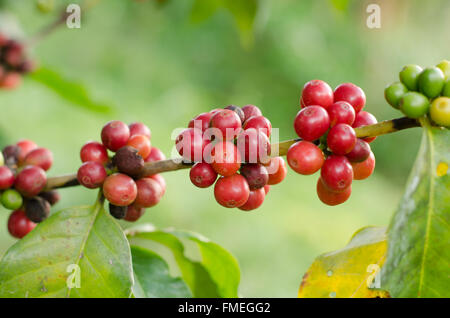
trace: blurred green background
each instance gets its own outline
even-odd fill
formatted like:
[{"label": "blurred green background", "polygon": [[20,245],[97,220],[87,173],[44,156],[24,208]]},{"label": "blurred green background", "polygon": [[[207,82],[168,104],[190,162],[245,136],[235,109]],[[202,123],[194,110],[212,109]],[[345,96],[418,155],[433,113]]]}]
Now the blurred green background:
[{"label": "blurred green background", "polygon": [[[218,7],[215,12],[202,1],[156,1],[110,0],[100,2],[82,15],[82,29],[69,29],[63,26],[35,46],[30,53],[38,63],[68,79],[81,82],[88,88],[92,98],[110,105],[114,110],[106,114],[93,112],[70,102],[36,81],[27,78],[20,88],[11,92],[0,91],[0,131],[3,146],[22,138],[29,138],[54,152],[55,162],[49,176],[76,171],[79,164],[79,149],[86,140],[99,139],[100,128],[107,120],[142,121],[152,127],[152,144],[169,154],[172,148],[171,132],[174,128],[186,126],[190,118],[199,113],[230,104],[243,105],[251,103],[259,106],[275,127],[280,128],[280,139],[294,138],[292,124],[303,84],[310,79],[323,79],[333,87],[342,82],[354,82],[366,91],[368,109],[380,120],[401,116],[384,101],[383,88],[397,78],[399,69],[406,64],[432,65],[449,56],[450,2],[445,0],[349,1],[342,0],[286,1],[244,1],[229,10]],[[286,181],[272,188],[263,207],[250,213],[222,208],[215,202],[212,189],[198,189],[191,184],[186,170],[164,174],[168,187],[162,202],[148,211],[140,222],[151,222],[160,227],[172,227],[197,231],[230,250],[238,258],[242,273],[241,294],[246,297],[295,297],[303,274],[317,255],[343,247],[356,230],[367,225],[386,225],[400,198],[420,141],[420,129],[414,129],[378,138],[372,145],[378,166],[370,179],[354,183],[352,197],[345,204],[335,207],[324,206],[316,197],[315,188],[317,176],[305,177],[289,171]],[[38,11],[34,1],[2,1],[0,9],[0,27],[9,32],[20,30],[28,38],[56,19],[65,1],[58,1],[55,10],[45,14]],[[63,198],[54,210],[93,202],[96,192],[78,187],[60,191]],[[371,2],[381,6],[381,29],[368,29],[366,7]],[[0,209],[0,255],[15,241],[6,232],[7,211]]]}]

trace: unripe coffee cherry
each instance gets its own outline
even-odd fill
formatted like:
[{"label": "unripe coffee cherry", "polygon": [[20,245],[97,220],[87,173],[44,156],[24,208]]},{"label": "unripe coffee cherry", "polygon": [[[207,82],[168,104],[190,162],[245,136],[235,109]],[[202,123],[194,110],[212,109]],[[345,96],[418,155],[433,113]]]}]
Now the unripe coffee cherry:
[{"label": "unripe coffee cherry", "polygon": [[156,161],[165,160],[166,158],[166,157],[163,152],[159,149],[155,147],[152,147],[151,150],[150,154],[144,159],[144,162],[152,162]]},{"label": "unripe coffee cherry", "polygon": [[250,190],[254,190],[262,188],[266,185],[269,179],[269,176],[267,170],[263,165],[259,164],[246,164],[241,167],[240,172],[245,178],[247,180]]},{"label": "unripe coffee cherry", "polygon": [[326,186],[333,192],[338,192],[343,191],[347,188],[352,184],[353,176],[353,170],[351,164],[345,156],[331,155],[325,161],[322,167],[321,172],[321,178]]},{"label": "unripe coffee cherry", "polygon": [[23,199],[19,192],[13,189],[7,189],[2,193],[1,198],[1,202],[4,207],[10,210],[15,210],[19,209],[22,205],[23,203]]},{"label": "unripe coffee cherry", "polygon": [[233,105],[229,105],[224,108],[225,109],[231,110],[233,111],[238,115],[240,119],[242,124],[243,124],[245,120],[245,116],[244,112],[239,106]]},{"label": "unripe coffee cherry", "polygon": [[206,112],[200,114],[191,120],[188,125],[189,128],[195,128],[200,130],[203,132],[210,127],[210,120],[213,115],[211,112]]},{"label": "unripe coffee cherry", "polygon": [[151,150],[151,143],[149,138],[143,135],[135,135],[131,137],[130,138],[127,143],[127,146],[130,146],[138,150],[139,155],[143,158],[145,158],[150,154]]},{"label": "unripe coffee cherry", "polygon": [[312,105],[317,105],[322,107],[326,109],[333,103],[333,92],[330,86],[326,82],[319,80],[313,80],[306,83],[303,88],[301,98],[300,104],[304,107]]},{"label": "unripe coffee cherry", "polygon": [[313,141],[321,137],[329,129],[330,125],[330,121],[329,116],[327,112],[323,107],[317,106],[309,106],[299,111],[294,121],[294,128],[298,136],[303,139],[307,141]]},{"label": "unripe coffee cherry", "polygon": [[253,116],[248,119],[245,123],[243,128],[245,130],[253,128],[259,131],[261,131],[268,137],[270,137],[272,131],[272,127],[271,123],[266,117],[262,116]]},{"label": "unripe coffee cherry", "polygon": [[23,170],[19,172],[14,183],[15,188],[25,197],[33,197],[37,195],[42,191],[46,184],[47,180],[45,172],[42,168],[35,166],[26,166]]},{"label": "unripe coffee cherry", "polygon": [[408,90],[404,84],[400,82],[394,82],[385,88],[384,95],[387,102],[393,107],[397,109],[399,108],[399,105],[400,101],[404,94],[405,94],[409,91]]},{"label": "unripe coffee cherry", "polygon": [[196,186],[200,188],[205,188],[211,186],[216,181],[217,177],[217,173],[216,173],[211,165],[207,163],[201,162],[199,162],[194,165],[190,170],[190,179],[192,183]]},{"label": "unripe coffee cherry", "polygon": [[[355,120],[352,126],[353,128],[364,127],[362,126],[372,125],[377,123],[377,120],[375,116],[368,112],[364,111],[361,111],[356,115]],[[376,139],[376,137],[367,137],[362,139],[366,141],[366,142],[370,143]]]},{"label": "unripe coffee cherry", "polygon": [[355,119],[355,113],[354,109],[349,103],[342,101],[334,103],[327,109],[329,115],[330,121],[330,126],[332,127],[340,123],[351,125],[352,125]]},{"label": "unripe coffee cherry", "polygon": [[348,102],[354,109],[356,114],[362,110],[364,106],[366,101],[366,97],[364,91],[359,87],[351,83],[344,83],[335,88],[334,95],[334,102],[343,101]]},{"label": "unripe coffee cherry", "polygon": [[433,121],[438,125],[450,128],[450,98],[446,97],[439,97],[434,100],[431,105],[430,110],[430,116]]},{"label": "unripe coffee cherry", "polygon": [[53,161],[53,155],[51,151],[45,148],[36,148],[28,153],[25,158],[23,162],[24,165],[30,165],[37,166],[41,167],[45,172],[51,168]]},{"label": "unripe coffee cherry", "polygon": [[238,115],[232,110],[225,109],[218,112],[211,117],[210,127],[219,129],[222,135],[222,140],[232,140],[238,135],[240,131],[242,126],[241,121]]},{"label": "unripe coffee cherry", "polygon": [[444,86],[445,80],[445,76],[441,69],[437,67],[430,67],[432,68],[427,68],[423,70],[419,76],[418,85],[421,92],[429,98],[433,99],[439,96]]},{"label": "unripe coffee cherry", "polygon": [[139,155],[138,150],[130,146],[124,146],[118,150],[112,159],[113,164],[116,166],[119,171],[128,175],[133,176],[138,176],[144,166],[144,162],[143,157]]},{"label": "unripe coffee cherry", "polygon": [[338,124],[331,128],[327,136],[327,143],[328,147],[334,154],[339,155],[344,155],[350,152],[354,147],[356,143],[356,135],[354,129],[350,125],[344,124]]},{"label": "unripe coffee cherry", "polygon": [[228,208],[232,208],[239,207],[245,204],[249,197],[250,192],[248,184],[245,178],[239,174],[235,174],[230,176],[224,177],[220,177],[217,181],[214,188],[214,195],[217,202],[221,205]]},{"label": "unripe coffee cherry", "polygon": [[420,93],[416,92],[409,92],[404,94],[400,101],[399,108],[407,117],[412,118],[418,118],[423,116],[428,113],[430,106],[429,99],[424,95]]},{"label": "unripe coffee cherry", "polygon": [[103,183],[107,177],[107,173],[103,165],[97,162],[84,162],[78,170],[77,177],[79,183],[87,188],[92,189],[100,187]]},{"label": "unripe coffee cherry", "polygon": [[296,172],[303,175],[308,175],[313,174],[319,170],[322,166],[325,160],[324,155],[321,149],[314,144],[310,142],[306,141],[299,141],[294,144],[288,149],[287,156],[287,161],[290,167]]},{"label": "unripe coffee cherry", "polygon": [[43,192],[38,195],[50,203],[51,206],[55,205],[60,199],[60,195],[58,191],[56,190],[52,190],[44,192]]},{"label": "unripe coffee cherry", "polygon": [[128,126],[124,123],[120,121],[114,120],[107,123],[102,129],[101,133],[101,137],[102,141],[106,148],[114,152],[125,146],[130,136],[130,131]]},{"label": "unripe coffee cherry", "polygon": [[117,206],[110,203],[109,204],[109,211],[112,216],[117,219],[122,219],[126,216],[127,212],[127,207],[125,206]]},{"label": "unripe coffee cherry", "polygon": [[321,178],[319,178],[317,184],[317,194],[319,198],[323,203],[328,205],[333,206],[343,203],[350,197],[351,193],[352,190],[351,185],[342,191],[340,192],[334,192],[329,189],[324,183]]},{"label": "unripe coffee cherry", "polygon": [[135,135],[143,135],[151,139],[151,131],[148,126],[140,122],[134,122],[129,125],[130,137],[134,136]]},{"label": "unripe coffee cherry", "polygon": [[281,157],[275,157],[270,160],[268,164],[264,164],[268,172],[269,176],[268,184],[270,185],[274,185],[279,183],[283,181],[286,176],[287,172],[287,167],[285,162],[283,158]]},{"label": "unripe coffee cherry", "polygon": [[8,220],[8,230],[10,234],[14,237],[19,239],[22,238],[30,232],[36,225],[35,223],[28,219],[24,211],[22,210],[17,210],[13,212],[12,212]]},{"label": "unripe coffee cherry", "polygon": [[261,116],[262,114],[261,110],[256,106],[254,105],[249,104],[242,107],[242,111],[244,112],[244,122],[251,117],[256,116]]},{"label": "unripe coffee cherry", "polygon": [[159,203],[163,195],[162,188],[158,182],[150,178],[143,178],[136,181],[137,191],[137,195],[135,200],[134,205],[138,207],[142,207],[146,208],[154,206]]},{"label": "unripe coffee cherry", "polygon": [[349,160],[351,162],[361,162],[367,159],[371,152],[371,148],[369,144],[365,141],[361,139],[358,138],[356,143],[354,147],[350,153],[346,154],[346,156]]},{"label": "unripe coffee cherry", "polygon": [[25,211],[27,218],[35,223],[39,223],[43,221],[49,216],[50,212],[50,206],[49,202],[38,196],[37,196],[26,201],[25,206]]},{"label": "unripe coffee cherry", "polygon": [[20,151],[20,148],[16,145],[9,145],[5,147],[2,152],[4,159],[6,165],[12,165],[10,166],[17,164],[18,160],[18,156]]},{"label": "unripe coffee cherry", "polygon": [[231,142],[223,141],[216,144],[211,152],[211,164],[213,169],[219,174],[223,176],[230,176],[235,174],[239,169],[241,165],[241,157],[239,152],[235,145]]},{"label": "unripe coffee cherry", "polygon": [[129,222],[134,222],[138,220],[145,212],[145,209],[136,207],[133,205],[131,205],[127,207],[126,216],[125,214],[124,220],[128,221]]},{"label": "unripe coffee cherry", "polygon": [[23,161],[28,154],[29,153],[33,150],[37,148],[38,148],[37,144],[30,140],[27,140],[25,139],[20,141],[16,144],[19,148],[18,156],[18,160],[19,164],[22,164]]},{"label": "unripe coffee cherry", "polygon": [[106,147],[102,144],[98,142],[94,141],[90,141],[83,145],[80,152],[80,157],[82,162],[86,162],[91,161],[104,165],[109,161],[108,153]]},{"label": "unripe coffee cherry", "polygon": [[240,210],[246,211],[250,211],[256,209],[261,206],[264,201],[266,193],[265,194],[264,188],[260,188],[260,189],[251,190],[249,194],[249,197],[245,204],[239,207]]},{"label": "unripe coffee cherry", "polygon": [[408,90],[413,91],[417,91],[418,89],[418,84],[419,76],[422,72],[423,69],[420,66],[411,64],[403,67],[399,74],[400,81],[406,86]]},{"label": "unripe coffee cherry", "polygon": [[133,203],[136,198],[137,194],[137,187],[135,181],[130,177],[124,174],[120,173],[116,173],[107,177],[103,185],[103,193],[107,200],[111,202],[112,204],[120,206],[127,206]]},{"label": "unripe coffee cherry", "polygon": [[5,163],[4,158],[2,153],[0,151],[0,166],[3,166]]},{"label": "unripe coffee cherry", "polygon": [[0,166],[0,190],[4,190],[10,188],[14,184],[14,180],[15,180],[14,174],[8,166]]},{"label": "unripe coffee cherry", "polygon": [[357,180],[362,180],[367,178],[373,173],[375,166],[375,157],[372,151],[369,156],[365,161],[361,162],[352,163],[352,166],[354,174],[354,179]]}]

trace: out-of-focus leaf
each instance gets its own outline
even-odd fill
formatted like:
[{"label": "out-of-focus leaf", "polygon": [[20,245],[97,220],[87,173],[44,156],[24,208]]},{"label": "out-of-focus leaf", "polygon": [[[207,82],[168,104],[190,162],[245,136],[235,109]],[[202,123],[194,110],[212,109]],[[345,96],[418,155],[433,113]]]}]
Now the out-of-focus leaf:
[{"label": "out-of-focus leaf", "polygon": [[405,193],[397,211],[394,215],[388,230],[389,245],[386,262],[382,269],[381,276],[382,288],[388,290],[393,297],[450,297],[450,169],[450,130],[430,126],[428,122],[424,119],[422,144],[415,164],[409,179]]},{"label": "out-of-focus leaf", "polygon": [[340,11],[346,11],[348,9],[350,2],[349,0],[330,0],[331,3],[334,8]]},{"label": "out-of-focus leaf", "polygon": [[385,231],[385,227],[367,227],[361,229],[355,233],[347,246],[343,249],[321,255],[315,260],[304,276],[299,290],[298,297],[305,298],[315,297],[320,298],[332,297],[347,298],[362,298],[389,297],[388,293],[383,291],[373,290],[368,287],[377,286],[377,275],[385,259],[386,248],[387,244]]},{"label": "out-of-focus leaf", "polygon": [[80,83],[63,78],[63,77],[55,71],[42,67],[29,74],[29,77],[38,82],[43,84],[52,90],[61,97],[78,106],[97,113],[109,113],[114,109],[110,105],[101,102],[95,101],[89,95],[88,90]]},{"label": "out-of-focus leaf", "polygon": [[199,23],[204,21],[211,17],[222,4],[223,0],[196,0],[191,10],[190,17],[191,22],[195,23]]}]

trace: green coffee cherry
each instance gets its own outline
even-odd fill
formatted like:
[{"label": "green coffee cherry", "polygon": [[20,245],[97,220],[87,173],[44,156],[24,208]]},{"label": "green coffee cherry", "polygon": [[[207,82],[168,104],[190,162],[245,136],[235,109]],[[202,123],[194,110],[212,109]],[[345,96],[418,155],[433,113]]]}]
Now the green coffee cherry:
[{"label": "green coffee cherry", "polygon": [[450,79],[448,79],[444,85],[444,87],[442,91],[441,95],[446,97],[450,97]]},{"label": "green coffee cherry", "polygon": [[439,96],[443,88],[445,81],[444,74],[440,68],[435,67],[431,67],[426,69],[420,74],[418,83],[420,91],[425,95],[430,98],[435,98]]},{"label": "green coffee cherry", "polygon": [[418,78],[422,71],[421,67],[417,65],[409,64],[411,65],[407,65],[400,71],[399,75],[400,81],[409,89],[407,90],[416,91],[418,90]]},{"label": "green coffee cherry", "polygon": [[4,164],[4,158],[2,152],[0,152],[0,166],[3,166]]},{"label": "green coffee cherry", "polygon": [[437,124],[441,126],[450,127],[450,98],[446,97],[439,97],[434,100],[431,105],[430,110],[430,116],[433,121]]},{"label": "green coffee cherry", "polygon": [[450,77],[450,61],[446,60],[444,60],[437,64],[436,66],[441,69],[444,74],[445,80],[449,79]]},{"label": "green coffee cherry", "polygon": [[399,82],[395,82],[386,87],[386,88],[384,92],[385,98],[388,103],[393,107],[397,109],[399,108],[399,104],[400,100],[404,94],[408,92],[407,88],[406,87],[403,83]]},{"label": "green coffee cherry", "polygon": [[8,209],[12,210],[16,210],[20,208],[21,207],[23,203],[23,199],[19,192],[13,189],[6,189],[2,194],[0,200],[3,206]]},{"label": "green coffee cherry", "polygon": [[424,115],[428,112],[430,106],[428,98],[422,94],[417,92],[408,92],[401,98],[400,103],[400,109],[407,117],[412,118],[418,118]]}]

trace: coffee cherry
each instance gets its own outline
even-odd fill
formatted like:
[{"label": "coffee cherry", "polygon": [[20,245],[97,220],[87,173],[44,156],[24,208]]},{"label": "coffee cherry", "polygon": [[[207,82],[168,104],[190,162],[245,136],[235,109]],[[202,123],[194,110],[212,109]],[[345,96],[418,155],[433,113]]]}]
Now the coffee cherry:
[{"label": "coffee cherry", "polygon": [[155,147],[152,147],[151,150],[150,154],[144,159],[144,162],[151,162],[165,160],[166,158],[166,157],[163,152],[159,149]]},{"label": "coffee cherry", "polygon": [[45,148],[36,148],[28,153],[25,158],[23,162],[24,165],[30,165],[37,166],[41,167],[44,171],[46,171],[50,169],[53,163],[53,155],[51,151]]},{"label": "coffee cherry", "polygon": [[450,61],[446,60],[442,60],[439,64],[435,65],[440,69],[441,69],[444,74],[445,79],[446,81],[449,77],[450,79]]},{"label": "coffee cherry", "polygon": [[420,93],[416,92],[407,92],[402,98],[400,102],[400,109],[407,117],[412,118],[418,118],[424,116],[428,111],[430,107],[429,101],[427,97]]},{"label": "coffee cherry", "polygon": [[444,87],[442,91],[442,96],[449,97],[450,97],[450,79],[448,79],[444,85]]},{"label": "coffee cherry", "polygon": [[445,77],[441,69],[436,67],[432,67],[423,70],[419,77],[418,84],[420,91],[429,98],[435,98],[439,96],[444,86],[445,81]]},{"label": "coffee cherry", "polygon": [[250,104],[242,107],[242,109],[244,113],[244,122],[251,117],[256,116],[261,116],[262,114],[261,110],[256,106],[254,105],[250,105]]},{"label": "coffee cherry", "polygon": [[132,137],[135,135],[143,135],[147,137],[149,139],[151,139],[151,131],[148,126],[140,122],[136,122],[129,125],[130,137]]},{"label": "coffee cherry", "polygon": [[254,190],[262,188],[266,185],[269,179],[269,176],[267,170],[263,165],[259,164],[246,164],[241,167],[240,172],[245,178],[247,180],[250,190]]},{"label": "coffee cherry", "polygon": [[136,181],[137,191],[137,195],[135,200],[134,205],[138,207],[142,207],[146,208],[154,206],[159,203],[163,195],[162,188],[158,182],[150,178],[142,178]]},{"label": "coffee cherry", "polygon": [[33,150],[37,148],[38,148],[37,144],[30,140],[25,140],[27,139],[19,141],[16,145],[19,147],[18,157],[18,161],[21,165],[27,155]]},{"label": "coffee cherry", "polygon": [[357,180],[362,180],[367,178],[373,173],[375,166],[375,157],[372,151],[369,156],[365,161],[356,163],[352,163],[352,166],[354,174],[354,179]]},{"label": "coffee cherry", "polygon": [[137,187],[135,181],[130,177],[124,174],[120,173],[116,173],[107,177],[103,185],[103,193],[107,200],[111,203],[118,206],[127,206],[133,203],[136,198],[137,194]]},{"label": "coffee cherry", "polygon": [[239,117],[241,121],[241,123],[244,123],[245,119],[245,115],[243,110],[238,106],[234,105],[229,105],[224,108],[225,109],[226,109],[234,111]]},{"label": "coffee cherry", "polygon": [[405,94],[409,91],[408,90],[404,84],[400,82],[394,82],[385,88],[384,95],[387,102],[393,107],[397,109],[399,108],[399,105],[400,101],[404,94]]},{"label": "coffee cherry", "polygon": [[270,185],[266,185],[265,184],[264,189],[266,195],[269,193],[270,189]]},{"label": "coffee cherry", "polygon": [[101,138],[102,142],[105,146],[105,147],[114,152],[126,145],[127,142],[130,136],[130,132],[129,128],[126,124],[122,122],[117,120],[113,120],[104,125],[101,132]]},{"label": "coffee cherry", "polygon": [[214,190],[214,195],[217,202],[221,205],[228,208],[232,208],[239,207],[245,204],[249,197],[250,192],[248,184],[246,180],[243,176],[238,174],[236,174],[229,176],[223,176],[218,179],[215,185]]},{"label": "coffee cherry", "polygon": [[[370,113],[365,111],[362,111],[357,114],[354,122],[352,126],[353,128],[364,127],[362,126],[372,125],[377,123],[377,120],[375,116]],[[362,140],[364,140],[369,143],[370,143],[376,139],[376,137],[367,137]]]},{"label": "coffee cherry", "polygon": [[128,175],[133,176],[138,176],[144,166],[144,161],[141,155],[139,155],[138,150],[130,146],[124,146],[118,150],[112,159],[112,163],[116,166],[119,171]]},{"label": "coffee cherry", "polygon": [[56,203],[60,201],[60,195],[58,191],[54,190],[50,190],[50,191],[43,192],[38,195],[47,201],[48,201],[51,206],[55,205]]},{"label": "coffee cherry", "polygon": [[238,115],[232,110],[224,109],[214,114],[211,118],[210,127],[219,129],[222,134],[222,140],[231,140],[235,138],[239,133],[241,129],[241,121]]},{"label": "coffee cherry", "polygon": [[213,115],[218,112],[224,109],[222,108],[216,108],[211,110],[208,112],[212,115]]},{"label": "coffee cherry", "polygon": [[351,152],[350,152],[346,154],[347,160],[348,158],[350,162],[361,162],[367,159],[371,152],[371,149],[370,144],[363,140],[358,138],[354,147]]},{"label": "coffee cherry", "polygon": [[20,148],[16,145],[9,145],[5,147],[2,152],[4,158],[5,164],[10,165],[16,165],[18,161],[19,151],[20,153]]},{"label": "coffee cherry", "polygon": [[43,221],[49,216],[50,212],[50,205],[47,201],[42,198],[38,196],[37,196],[26,201],[25,206],[25,212],[28,219],[35,223],[39,223]]},{"label": "coffee cherry", "polygon": [[147,136],[141,135],[134,135],[127,141],[127,146],[130,146],[138,150],[138,154],[143,158],[145,158],[150,154],[151,150],[151,144],[150,140]]},{"label": "coffee cherry", "polygon": [[45,186],[47,181],[45,172],[42,168],[35,166],[26,166],[23,170],[19,172],[14,183],[15,188],[25,197],[33,197],[37,195],[42,191]]},{"label": "coffee cherry", "polygon": [[240,154],[244,157],[245,162],[250,163],[266,162],[271,152],[271,147],[269,139],[264,133],[253,128],[249,128],[241,132],[242,133],[238,136],[236,144]]},{"label": "coffee cherry", "polygon": [[202,161],[203,157],[204,141],[202,137],[202,133],[199,129],[191,128],[187,128],[180,133],[176,139],[175,143],[178,153],[185,159],[190,161],[197,162]]},{"label": "coffee cherry", "polygon": [[333,104],[333,92],[330,86],[326,82],[319,80],[313,80],[306,83],[303,88],[301,98],[300,104],[304,107],[313,105],[317,105],[322,107],[326,109]]},{"label": "coffee cherry", "polygon": [[2,193],[1,198],[1,202],[4,207],[10,210],[15,210],[19,209],[22,205],[23,203],[23,199],[19,192],[13,189],[7,189]]},{"label": "coffee cherry", "polygon": [[131,205],[127,207],[125,218],[123,219],[129,222],[134,222],[138,220],[145,212],[145,209],[136,207],[133,205]]},{"label": "coffee cherry", "polygon": [[342,101],[334,103],[327,109],[330,120],[330,126],[332,127],[340,123],[351,125],[352,125],[355,119],[355,112],[353,108],[349,103]]},{"label": "coffee cherry", "polygon": [[98,142],[94,141],[90,141],[83,145],[80,151],[80,157],[82,162],[86,162],[91,161],[104,165],[109,161],[108,153],[106,147],[102,144]]},{"label": "coffee cherry", "polygon": [[334,95],[334,102],[343,101],[347,102],[352,105],[354,109],[356,114],[362,110],[364,106],[366,101],[366,97],[364,91],[359,87],[351,83],[344,83],[335,88]]},{"label": "coffee cherry", "polygon": [[211,186],[216,181],[217,177],[217,173],[216,173],[211,165],[207,163],[203,163],[199,162],[194,165],[190,170],[190,179],[192,183],[196,186],[200,188],[205,188]]},{"label": "coffee cherry", "polygon": [[264,201],[266,193],[265,192],[263,188],[259,188],[261,189],[252,190],[250,191],[249,196],[247,200],[244,204],[244,205],[240,206],[239,209],[245,211],[250,211],[256,209],[261,206]]},{"label": "coffee cherry", "polygon": [[278,184],[279,183],[284,180],[285,176],[286,178],[287,170],[286,163],[282,157],[273,157],[275,158],[271,158],[269,163],[265,165],[269,175],[269,179],[267,183],[267,184],[272,185]]},{"label": "coffee cherry", "polygon": [[287,156],[287,161],[290,167],[296,172],[303,175],[308,175],[313,174],[319,170],[322,166],[325,160],[324,155],[321,149],[314,144],[310,142],[306,141],[300,141],[295,143],[288,149]]},{"label": "coffee cherry", "polygon": [[418,84],[419,76],[422,72],[422,68],[420,66],[411,64],[407,65],[400,71],[399,76],[401,82],[406,86],[408,90],[413,91],[417,91],[418,89]]},{"label": "coffee cherry", "polygon": [[294,124],[294,128],[298,136],[304,140],[309,141],[313,141],[321,137],[328,129],[330,125],[330,120],[327,111],[323,108],[319,106],[309,106],[299,111],[295,119]]},{"label": "coffee cherry", "polygon": [[348,153],[352,150],[356,143],[356,135],[354,129],[350,126],[346,124],[338,124],[329,130],[327,138],[327,143],[328,147],[334,154],[339,155],[344,155]]},{"label": "coffee cherry", "polygon": [[441,126],[450,127],[450,98],[446,97],[439,97],[434,100],[431,105],[430,110],[430,116],[433,121],[437,124]]},{"label": "coffee cherry", "polygon": [[22,80],[22,75],[17,72],[9,71],[4,74],[0,80],[0,88],[2,88],[6,90],[12,90],[19,86],[21,84]]},{"label": "coffee cherry", "polygon": [[250,129],[252,128],[262,132],[268,137],[270,137],[272,129],[272,126],[270,122],[266,117],[262,116],[255,116],[251,117],[247,120],[246,121],[244,125],[244,130]]},{"label": "coffee cherry", "polygon": [[77,179],[80,184],[87,188],[92,189],[100,187],[103,183],[107,177],[107,173],[103,165],[97,162],[90,161],[82,164],[78,170],[77,175]]},{"label": "coffee cherry", "polygon": [[332,191],[339,192],[343,191],[351,185],[353,177],[353,172],[351,164],[345,156],[331,155],[325,161],[322,167],[321,172],[321,178],[326,186]]},{"label": "coffee cherry", "polygon": [[211,165],[214,170],[219,174],[223,176],[230,176],[235,174],[239,169],[241,165],[241,158],[240,154],[238,150],[234,144],[230,142],[218,142],[212,150],[211,155]]},{"label": "coffee cherry", "polygon": [[117,219],[122,219],[126,216],[127,212],[127,207],[125,206],[117,206],[110,203],[109,204],[109,211],[112,216]]},{"label": "coffee cherry", "polygon": [[160,174],[154,174],[156,175],[145,176],[152,179],[158,182],[161,187],[162,191],[162,195],[164,195],[166,190],[166,183],[164,177]]},{"label": "coffee cherry", "polygon": [[11,170],[11,169],[6,166],[0,166],[0,190],[4,190],[10,188],[14,184],[14,180],[15,180],[14,174]]},{"label": "coffee cherry", "polygon": [[195,128],[199,129],[203,132],[210,127],[210,123],[211,117],[214,115],[210,112],[206,112],[200,114],[191,120],[188,125],[189,128]]},{"label": "coffee cherry", "polygon": [[22,210],[17,210],[13,212],[12,212],[8,220],[8,230],[10,234],[14,237],[19,239],[22,238],[30,232],[36,225],[35,223],[28,219],[24,211]]},{"label": "coffee cherry", "polygon": [[319,198],[323,203],[328,205],[333,206],[344,203],[350,196],[351,194],[351,185],[347,187],[347,188],[340,192],[334,192],[332,191],[326,186],[321,178],[319,178],[317,184],[317,193]]}]

